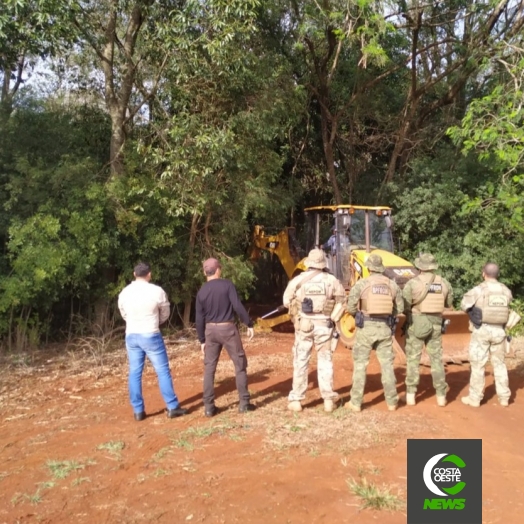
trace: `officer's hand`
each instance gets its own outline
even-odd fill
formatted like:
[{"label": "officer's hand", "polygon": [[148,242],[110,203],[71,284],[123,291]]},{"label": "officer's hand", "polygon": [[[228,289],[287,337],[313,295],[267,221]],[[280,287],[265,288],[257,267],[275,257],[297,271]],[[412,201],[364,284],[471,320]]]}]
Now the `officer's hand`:
[{"label": "officer's hand", "polygon": [[202,355],[206,354],[205,353],[205,343],[201,343],[201,345],[200,346]]},{"label": "officer's hand", "polygon": [[254,328],[250,327],[252,328],[247,328],[248,337],[248,341],[251,341],[253,339],[254,335]]}]

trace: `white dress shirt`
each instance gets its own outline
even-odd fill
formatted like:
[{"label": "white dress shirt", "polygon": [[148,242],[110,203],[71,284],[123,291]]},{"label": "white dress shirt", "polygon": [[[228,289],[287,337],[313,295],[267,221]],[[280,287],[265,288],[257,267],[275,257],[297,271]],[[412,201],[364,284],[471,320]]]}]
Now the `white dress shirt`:
[{"label": "white dress shirt", "polygon": [[166,294],[163,289],[142,279],[137,279],[123,289],[118,298],[118,306],[122,316],[126,322],[126,334],[147,334],[159,332],[159,325],[166,321],[169,317],[170,313],[170,305]]}]

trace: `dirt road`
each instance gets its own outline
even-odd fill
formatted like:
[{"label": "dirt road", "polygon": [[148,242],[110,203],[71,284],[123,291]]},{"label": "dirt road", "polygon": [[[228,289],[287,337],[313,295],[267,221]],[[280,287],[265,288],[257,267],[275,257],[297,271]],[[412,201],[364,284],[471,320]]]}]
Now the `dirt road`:
[{"label": "dirt road", "polygon": [[[524,453],[522,449],[524,426],[524,367],[520,360],[510,361],[510,385],[513,395],[509,409],[498,406],[491,375],[487,379],[486,399],[479,410],[462,405],[459,397],[467,391],[469,366],[447,366],[450,404],[444,409],[436,407],[428,368],[424,368],[417,405],[390,413],[386,411],[376,359],[371,361],[363,413],[353,414],[342,408],[329,415],[323,412],[316,381],[315,361],[311,368],[306,410],[298,415],[286,411],[286,396],[291,386],[291,334],[260,335],[248,346],[250,387],[257,412],[238,415],[232,364],[225,358],[217,371],[217,405],[224,409],[215,419],[204,418],[201,399],[202,365],[195,343],[172,339],[169,348],[177,393],[190,414],[182,419],[167,420],[153,370],[148,368],[143,378],[148,419],[135,423],[127,400],[126,363],[123,349],[109,354],[71,352],[59,355],[43,354],[3,371],[0,377],[0,489],[3,503],[0,507],[0,523],[34,522],[45,523],[187,523],[330,523],[335,522],[399,524],[405,522],[406,438],[483,438],[483,523],[521,523],[524,510]],[[354,494],[351,483],[355,486],[374,485],[388,493],[395,510],[362,509],[365,500]],[[336,387],[345,402],[350,389],[352,366],[350,353],[340,346],[335,353]],[[404,367],[396,367],[399,391],[403,391]]]}]

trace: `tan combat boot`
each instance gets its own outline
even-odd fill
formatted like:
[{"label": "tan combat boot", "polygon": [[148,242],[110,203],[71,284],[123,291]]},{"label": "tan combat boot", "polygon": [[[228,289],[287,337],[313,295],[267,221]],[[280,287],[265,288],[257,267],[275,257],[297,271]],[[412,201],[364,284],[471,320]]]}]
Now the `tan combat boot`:
[{"label": "tan combat boot", "polygon": [[324,411],[329,413],[333,412],[336,408],[336,405],[333,399],[326,399],[328,400],[324,400]]},{"label": "tan combat boot", "polygon": [[438,394],[436,398],[437,402],[437,405],[440,407],[445,407],[447,404],[447,400],[445,395],[443,396],[438,396]]},{"label": "tan combat boot", "polygon": [[388,410],[391,411],[396,411],[398,407],[398,404],[394,404],[392,405],[388,405]]},{"label": "tan combat boot", "polygon": [[346,408],[354,412],[361,412],[361,407],[359,406],[357,406],[350,401],[345,404],[345,406]]},{"label": "tan combat boot", "polygon": [[301,404],[300,401],[290,401],[288,404],[288,410],[295,412],[299,412],[303,409]]},{"label": "tan combat boot", "polygon": [[463,404],[471,406],[476,408],[480,407],[480,402],[477,402],[473,400],[468,396],[464,396],[466,397],[461,397],[461,400]]},{"label": "tan combat boot", "polygon": [[507,399],[499,399],[499,405],[502,407],[508,407],[509,403],[509,400]]},{"label": "tan combat boot", "polygon": [[405,396],[406,402],[406,404],[409,406],[413,406],[416,404],[415,395],[417,394],[413,393],[406,393],[406,398]]}]

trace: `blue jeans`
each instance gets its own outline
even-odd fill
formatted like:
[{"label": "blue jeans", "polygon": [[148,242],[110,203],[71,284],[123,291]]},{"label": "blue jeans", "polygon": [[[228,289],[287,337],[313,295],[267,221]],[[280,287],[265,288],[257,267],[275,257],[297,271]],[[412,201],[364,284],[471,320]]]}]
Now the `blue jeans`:
[{"label": "blue jeans", "polygon": [[130,402],[135,413],[144,412],[144,402],[142,394],[142,376],[146,354],[153,366],[157,375],[160,390],[168,409],[175,409],[179,407],[179,402],[174,390],[170,371],[168,358],[164,342],[160,332],[147,334],[127,334],[125,338],[126,345],[129,361],[129,390]]}]

